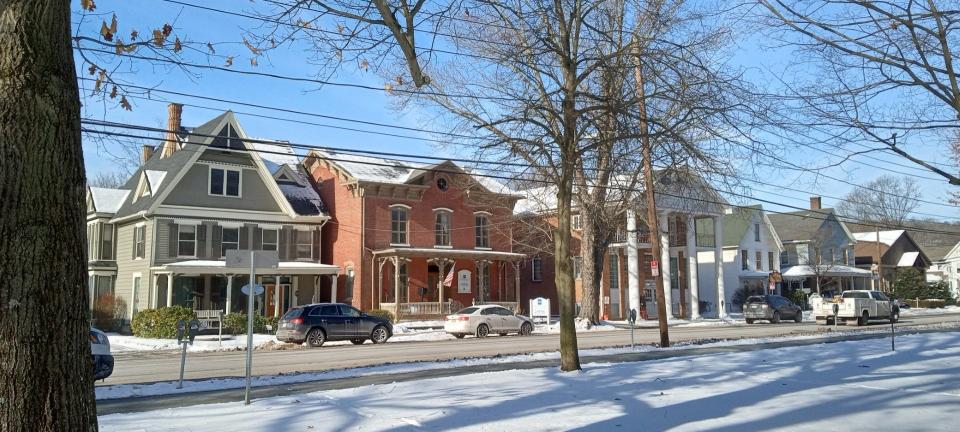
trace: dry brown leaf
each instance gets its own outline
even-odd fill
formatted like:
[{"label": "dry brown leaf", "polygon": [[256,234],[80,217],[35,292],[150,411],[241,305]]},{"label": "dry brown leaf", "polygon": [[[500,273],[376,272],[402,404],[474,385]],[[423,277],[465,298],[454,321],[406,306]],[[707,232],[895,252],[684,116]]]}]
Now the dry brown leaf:
[{"label": "dry brown leaf", "polygon": [[338,23],[337,26],[338,33],[342,34],[344,32],[345,28],[342,24]]},{"label": "dry brown leaf", "polygon": [[229,56],[226,58],[225,65],[227,67],[228,67],[232,66],[233,62],[233,56]]},{"label": "dry brown leaf", "polygon": [[100,33],[104,40],[108,41],[112,41],[113,39],[113,34],[110,30],[105,21],[103,21],[101,26]]},{"label": "dry brown leaf", "polygon": [[91,64],[88,69],[88,71],[89,75],[93,75],[97,70],[97,66],[93,64]]},{"label": "dry brown leaf", "polygon": [[165,37],[160,29],[155,29],[152,33],[153,38],[152,39],[153,44],[159,47],[163,46],[165,41]]},{"label": "dry brown leaf", "polygon": [[253,45],[245,38],[243,38],[243,42],[246,47],[255,55],[260,55],[260,51],[257,47]]},{"label": "dry brown leaf", "polygon": [[169,36],[172,32],[173,28],[170,24],[165,24],[162,29],[164,37],[165,37]]},{"label": "dry brown leaf", "polygon": [[250,62],[251,66],[256,67],[258,66],[258,62],[256,58],[250,58]]},{"label": "dry brown leaf", "polygon": [[95,0],[81,0],[81,5],[82,9],[89,11],[93,11],[96,9],[96,5],[94,1]]},{"label": "dry brown leaf", "polygon": [[361,59],[360,63],[359,64],[360,69],[364,70],[366,71],[369,67],[369,62],[365,59]]},{"label": "dry brown leaf", "polygon": [[180,52],[182,49],[182,44],[178,37],[177,37],[174,42],[174,44],[173,51],[176,53]]},{"label": "dry brown leaf", "polygon": [[139,36],[139,32],[135,29],[131,31],[130,35],[131,41],[135,41],[138,37]]},{"label": "dry brown leaf", "polygon": [[99,92],[103,84],[106,79],[106,73],[105,71],[101,69],[97,78],[95,81],[93,92],[95,94]]},{"label": "dry brown leaf", "polygon": [[112,99],[116,98],[118,91],[117,87],[114,85],[112,88],[111,92],[109,96]]},{"label": "dry brown leaf", "polygon": [[392,93],[394,88],[392,84],[388,83],[385,84],[385,89],[388,93]]},{"label": "dry brown leaf", "polygon": [[114,34],[117,32],[118,26],[117,18],[115,14],[113,14],[112,17],[110,28],[110,32]]},{"label": "dry brown leaf", "polygon": [[132,106],[126,98],[125,95],[121,97],[120,102],[120,106],[125,109],[129,111],[132,111]]}]

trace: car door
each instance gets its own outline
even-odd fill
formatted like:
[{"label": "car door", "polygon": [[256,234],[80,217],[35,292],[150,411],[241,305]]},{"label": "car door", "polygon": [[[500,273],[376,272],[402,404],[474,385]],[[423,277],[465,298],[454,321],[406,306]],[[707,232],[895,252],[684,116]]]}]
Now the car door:
[{"label": "car door", "polygon": [[351,306],[341,304],[339,307],[343,324],[343,337],[352,339],[369,336],[372,331],[372,326],[371,324],[369,330],[363,331],[367,328],[365,324],[370,325],[369,321],[365,322],[362,317],[362,313]]},{"label": "car door", "polygon": [[890,315],[892,307],[890,302],[888,298],[882,293],[877,291],[872,291],[871,294],[875,301],[876,307],[876,314],[873,316],[880,317],[886,317]]},{"label": "car door", "polygon": [[491,333],[498,332],[502,324],[500,316],[496,313],[496,308],[485,308],[480,311],[480,322],[478,325],[482,323],[487,324],[490,329]]},{"label": "car door", "polygon": [[509,309],[503,308],[498,308],[498,312],[501,316],[502,322],[502,331],[515,332],[519,330],[521,324],[521,320],[514,315]]},{"label": "car door", "polygon": [[344,336],[343,320],[337,305],[322,305],[317,308],[321,326],[325,329],[328,339],[342,339]]}]

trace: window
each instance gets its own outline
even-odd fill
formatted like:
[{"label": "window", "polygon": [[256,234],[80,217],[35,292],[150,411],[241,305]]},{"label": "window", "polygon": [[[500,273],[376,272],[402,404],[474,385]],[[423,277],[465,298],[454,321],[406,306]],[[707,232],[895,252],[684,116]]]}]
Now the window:
[{"label": "window", "polygon": [[406,208],[398,206],[391,207],[391,244],[405,245],[409,242],[407,238],[408,232],[408,212]]},{"label": "window", "polygon": [[239,170],[211,167],[209,173],[209,195],[236,197],[240,197],[240,181],[241,175]]},{"label": "window", "polygon": [[262,229],[262,250],[267,251],[278,251],[278,230],[274,229]]},{"label": "window", "polygon": [[178,256],[185,257],[195,257],[196,253],[197,225],[182,225],[182,224],[178,226]]},{"label": "window", "polygon": [[489,248],[489,221],[488,216],[481,214],[475,215],[475,231],[476,247],[481,248]]},{"label": "window", "polygon": [[361,317],[361,312],[355,308],[347,305],[339,305],[340,312],[342,316],[351,317]]},{"label": "window", "polygon": [[531,280],[535,282],[542,281],[542,262],[540,257],[534,257],[531,261],[531,267],[532,271]]},{"label": "window", "polygon": [[611,290],[619,289],[619,261],[617,255],[608,255],[609,269],[609,286]]},{"label": "window", "polygon": [[756,242],[760,242],[761,241],[760,230],[761,225],[759,224],[754,224],[754,237]]},{"label": "window", "polygon": [[225,257],[228,250],[239,250],[239,228],[222,228],[221,245],[221,256]]},{"label": "window", "polygon": [[746,250],[741,250],[741,269],[744,270],[748,270],[749,268],[749,258],[748,251]]},{"label": "window", "polygon": [[295,230],[296,256],[297,259],[311,259],[312,257],[313,236],[311,231],[303,230]]},{"label": "window", "polygon": [[439,211],[436,213],[435,230],[435,241],[437,246],[450,246],[451,220],[451,214],[447,211]]},{"label": "window", "polygon": [[577,214],[576,214],[572,216],[572,229],[575,230],[581,230],[582,228],[582,224],[581,215]]},{"label": "window", "polygon": [[828,264],[830,264],[834,263],[835,249],[833,248],[829,248],[826,250],[827,254],[825,262]]},{"label": "window", "polygon": [[338,305],[324,305],[317,308],[312,311],[310,315],[315,316],[319,315],[322,316],[339,316]]},{"label": "window", "polygon": [[696,245],[700,247],[716,247],[714,228],[715,230],[714,220],[710,218],[697,218],[695,221]]},{"label": "window", "polygon": [[134,259],[139,258],[141,259],[145,257],[145,245],[146,229],[146,225],[140,225],[134,227]]},{"label": "window", "polygon": [[573,259],[573,272],[575,279],[580,279],[581,277],[582,265],[582,257],[576,255]]},{"label": "window", "polygon": [[813,262],[810,258],[809,253],[809,246],[806,244],[798,244],[796,247],[798,258],[798,264],[807,265],[811,264]]},{"label": "window", "polygon": [[240,141],[239,136],[235,128],[234,129],[229,122],[218,134],[211,144],[214,147],[220,147],[232,149],[243,149],[242,141]]},{"label": "window", "polygon": [[768,266],[769,266],[768,270],[773,271],[774,269],[774,252],[770,251],[772,252],[768,252]]},{"label": "window", "polygon": [[762,255],[763,255],[761,251],[756,251],[755,254],[755,269],[760,272],[763,268],[762,263]]},{"label": "window", "polygon": [[789,265],[789,253],[786,251],[781,251],[780,254],[780,262],[781,266],[784,266]]},{"label": "window", "polygon": [[101,229],[100,259],[105,260],[113,260],[114,228],[113,224],[102,224]]}]

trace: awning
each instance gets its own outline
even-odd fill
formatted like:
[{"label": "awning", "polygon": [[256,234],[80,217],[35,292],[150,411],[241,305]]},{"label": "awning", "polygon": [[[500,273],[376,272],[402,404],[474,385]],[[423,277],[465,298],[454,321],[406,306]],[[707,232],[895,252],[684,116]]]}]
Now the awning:
[{"label": "awning", "polygon": [[838,265],[825,265],[818,269],[812,267],[807,265],[799,265],[790,267],[782,273],[783,278],[788,279],[803,279],[817,276],[818,270],[821,277],[862,277],[869,278],[873,275],[871,271],[848,266]]},{"label": "awning", "polygon": [[[249,268],[240,269],[236,268],[226,268],[226,261],[212,260],[188,260],[150,268],[154,271],[191,275],[218,274],[249,274]],[[300,275],[304,274],[319,275],[335,275],[339,273],[339,266],[309,262],[289,261],[280,261],[277,268],[256,268],[255,272],[259,275]]]},{"label": "awning", "polygon": [[483,260],[498,261],[520,261],[524,259],[526,255],[517,253],[477,249],[428,248],[391,248],[374,251],[372,255],[380,257],[395,256],[409,258],[436,258],[459,259]]},{"label": "awning", "polygon": [[915,251],[913,252],[905,252],[901,257],[896,267],[913,267],[915,264],[919,256],[919,252]]}]

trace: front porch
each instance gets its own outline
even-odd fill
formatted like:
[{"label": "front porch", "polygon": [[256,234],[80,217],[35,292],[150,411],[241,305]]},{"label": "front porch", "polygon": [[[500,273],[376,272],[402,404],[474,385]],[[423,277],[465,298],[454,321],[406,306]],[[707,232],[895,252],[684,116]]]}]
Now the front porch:
[{"label": "front porch", "polygon": [[438,318],[474,304],[493,303],[501,304],[516,311],[519,307],[520,263],[525,258],[523,254],[485,250],[433,248],[391,248],[374,252],[373,285],[373,295],[374,307],[390,311],[398,319],[419,319]]},{"label": "front porch", "polygon": [[[184,261],[151,268],[153,279],[151,301],[151,307],[170,306],[176,305],[189,307],[195,310],[221,310],[226,314],[247,312],[247,299],[240,289],[249,282],[249,272],[226,268],[224,261]],[[337,266],[307,262],[281,262],[277,269],[267,268],[256,269],[256,283],[264,286],[265,293],[254,298],[254,311],[265,316],[280,316],[290,308],[298,305],[328,301],[337,302],[337,279],[339,270]]]}]

